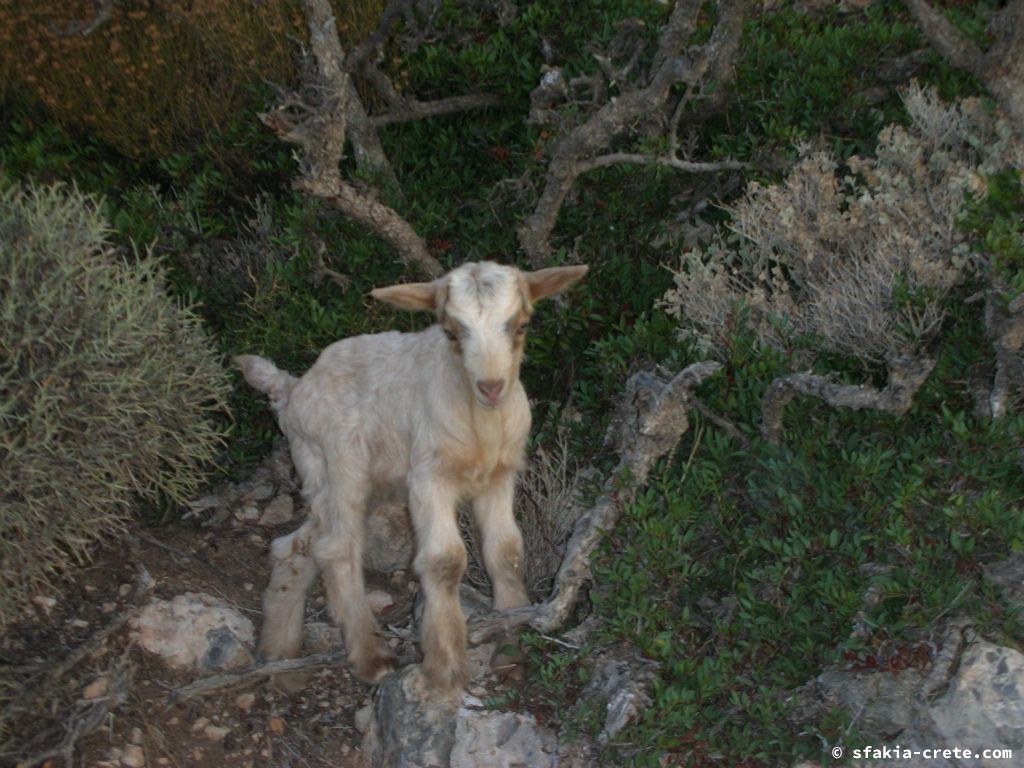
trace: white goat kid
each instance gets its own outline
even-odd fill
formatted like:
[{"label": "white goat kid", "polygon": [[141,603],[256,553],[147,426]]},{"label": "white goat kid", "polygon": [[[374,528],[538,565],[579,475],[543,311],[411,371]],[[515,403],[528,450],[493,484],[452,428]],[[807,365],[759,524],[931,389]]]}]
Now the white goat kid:
[{"label": "white goat kid", "polygon": [[259,650],[266,660],[296,656],[301,648],[305,596],[318,571],[322,570],[331,614],[341,623],[350,662],[358,678],[374,683],[397,664],[381,637],[365,596],[362,567],[364,514],[368,503],[397,487],[406,491],[418,548],[414,563],[425,599],[421,637],[424,676],[439,691],[457,691],[467,683],[466,627],[457,592],[468,559],[455,516],[458,501],[469,498],[481,538],[484,563],[492,583],[495,610],[528,604],[522,573],[523,542],[512,511],[515,476],[522,467],[531,416],[519,373],[527,327],[535,301],[563,291],[587,272],[587,266],[559,267],[530,272],[486,262],[466,264],[433,282],[399,285],[373,290],[373,297],[402,309],[435,312],[438,323],[419,333],[392,332],[348,338],[327,347],[304,377],[297,379],[264,359],[246,354],[235,359],[249,384],[268,395],[290,447],[311,513],[302,528],[272,544],[273,573],[263,600],[264,618]]}]

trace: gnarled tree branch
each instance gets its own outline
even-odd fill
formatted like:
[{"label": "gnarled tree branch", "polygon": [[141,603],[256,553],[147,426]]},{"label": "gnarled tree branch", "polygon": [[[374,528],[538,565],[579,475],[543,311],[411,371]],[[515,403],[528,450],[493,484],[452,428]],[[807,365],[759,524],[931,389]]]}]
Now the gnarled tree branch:
[{"label": "gnarled tree branch", "polygon": [[[612,158],[619,157],[625,162],[637,162],[638,154],[605,154],[603,160],[594,158],[632,125],[646,116],[665,111],[673,85],[684,83],[693,88],[703,81],[709,71],[727,72],[731,69],[746,8],[746,0],[724,0],[718,5],[719,21],[708,45],[692,47],[683,54],[683,47],[695,30],[703,0],[678,0],[661,32],[650,73],[645,82],[619,83],[620,95],[605,102],[588,120],[577,126],[555,144],[547,170],[544,187],[533,211],[518,227],[517,234],[521,248],[535,265],[545,262],[550,252],[550,237],[565,199],[580,174],[612,162]],[[689,171],[695,171],[673,155],[657,159],[658,163]]]},{"label": "gnarled tree branch", "polygon": [[798,394],[815,397],[832,406],[857,410],[868,409],[886,412],[897,416],[905,414],[913,404],[913,398],[931,372],[936,361],[925,356],[910,357],[893,357],[887,361],[889,382],[881,389],[863,385],[849,385],[836,383],[828,377],[809,373],[793,373],[776,378],[769,386],[764,395],[762,405],[762,437],[774,444],[781,440],[783,413],[786,405]]},{"label": "gnarled tree branch", "polygon": [[1018,135],[1024,136],[1024,0],[1012,0],[994,16],[990,27],[996,39],[988,51],[983,52],[954,26],[941,12],[936,10],[925,0],[906,0],[907,6],[936,51],[953,66],[964,69],[981,81],[1005,111]]},{"label": "gnarled tree branch", "polygon": [[[374,193],[343,179],[340,168],[347,139],[351,143],[357,167],[368,172],[371,178],[382,178],[397,190],[398,183],[376,132],[380,126],[495,105],[499,99],[483,93],[422,102],[402,96],[386,76],[371,63],[393,27],[409,5],[408,0],[396,0],[387,7],[377,29],[347,57],[342,48],[329,0],[303,0],[310,36],[310,46],[315,67],[305,78],[304,95],[283,94],[276,109],[259,117],[283,138],[301,148],[300,175],[294,186],[307,194],[321,199],[352,220],[364,226],[389,243],[406,263],[415,265],[432,278],[445,272],[414,228],[397,211],[380,201]],[[391,110],[371,117],[361,100],[351,77],[354,72],[362,73],[381,94]]]}]

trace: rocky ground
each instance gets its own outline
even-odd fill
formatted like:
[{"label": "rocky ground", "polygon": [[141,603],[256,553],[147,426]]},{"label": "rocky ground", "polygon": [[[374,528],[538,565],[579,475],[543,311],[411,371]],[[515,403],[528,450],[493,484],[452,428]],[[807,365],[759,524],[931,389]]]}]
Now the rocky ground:
[{"label": "rocky ground", "polygon": [[[279,450],[249,479],[196,502],[190,519],[176,525],[130,531],[122,546],[101,552],[63,591],[36,597],[34,616],[0,637],[0,693],[5,694],[0,728],[2,765],[117,767],[190,766],[201,768],[332,766],[336,768],[394,768],[398,766],[583,768],[596,764],[600,746],[643,708],[657,668],[627,648],[608,648],[588,661],[590,683],[554,704],[546,699],[521,671],[492,668],[495,642],[471,648],[472,685],[462,701],[440,705],[425,691],[418,675],[415,620],[418,586],[408,567],[413,546],[402,506],[380,509],[368,522],[369,599],[403,668],[375,689],[353,679],[345,665],[340,631],[329,622],[321,588],[315,588],[307,605],[305,653],[322,655],[304,690],[289,695],[274,688],[253,652],[272,539],[295,529],[303,513],[286,454]],[[979,760],[969,765],[1012,765],[1024,755],[1024,657],[1016,649],[987,642],[966,620],[953,613],[937,625],[934,637],[893,649],[884,668],[856,661],[826,670],[792,694],[791,718],[797,727],[810,727],[839,709],[854,720],[847,750],[867,744],[915,749],[958,745],[1013,750],[1014,759]],[[1024,609],[1024,555],[985,568],[987,582],[1003,593],[1009,610]],[[589,712],[603,713],[604,725],[592,740],[567,737],[556,713],[570,701],[585,701]],[[594,616],[562,635],[562,643],[584,644],[600,619]],[[487,598],[464,584],[463,603],[468,616],[489,610]],[[877,765],[952,766],[958,762],[909,758]]]}]

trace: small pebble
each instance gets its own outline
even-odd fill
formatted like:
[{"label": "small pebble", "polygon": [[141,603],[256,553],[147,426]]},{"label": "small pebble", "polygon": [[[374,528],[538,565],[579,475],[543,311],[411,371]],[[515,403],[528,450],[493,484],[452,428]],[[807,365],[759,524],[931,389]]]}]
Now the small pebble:
[{"label": "small pebble", "polygon": [[146,762],[145,753],[142,747],[136,744],[130,744],[125,747],[124,753],[121,759],[121,763],[128,768],[144,768]]},{"label": "small pebble", "polygon": [[242,693],[236,697],[234,701],[235,705],[241,709],[246,713],[250,713],[255,701],[255,695],[252,693]]},{"label": "small pebble", "polygon": [[230,731],[230,728],[223,726],[211,725],[206,726],[203,730],[204,735],[210,740],[216,742],[222,742]]},{"label": "small pebble", "polygon": [[286,724],[280,717],[272,717],[268,720],[267,724],[270,731],[277,735],[281,735],[285,732]]},{"label": "small pebble", "polygon": [[38,596],[32,599],[32,601],[35,605],[44,611],[47,617],[58,602],[55,598],[48,596]]},{"label": "small pebble", "polygon": [[382,612],[394,604],[394,599],[389,593],[379,590],[371,590],[366,595],[367,602],[374,613],[378,613]]},{"label": "small pebble", "polygon": [[141,728],[137,727],[133,727],[130,733],[129,740],[131,744],[138,745],[143,745],[143,733]]},{"label": "small pebble", "polygon": [[100,677],[89,684],[82,690],[82,698],[86,700],[94,700],[104,695],[109,687],[109,679],[106,677]]},{"label": "small pebble", "polygon": [[101,607],[102,613],[107,614],[113,613],[117,608],[117,603],[113,602],[104,602]]},{"label": "small pebble", "polygon": [[372,709],[370,705],[366,705],[357,710],[354,715],[354,722],[355,726],[360,733],[365,733],[370,725],[372,717]]},{"label": "small pebble", "polygon": [[203,730],[206,726],[210,724],[210,719],[206,717],[199,717],[192,725],[190,729],[193,732],[197,732]]}]

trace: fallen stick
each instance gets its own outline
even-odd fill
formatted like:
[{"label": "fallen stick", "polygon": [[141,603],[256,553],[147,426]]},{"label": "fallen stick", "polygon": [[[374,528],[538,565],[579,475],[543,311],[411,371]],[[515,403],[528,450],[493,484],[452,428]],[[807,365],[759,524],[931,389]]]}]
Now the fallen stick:
[{"label": "fallen stick", "polygon": [[203,678],[174,689],[169,695],[171,705],[178,703],[262,681],[278,674],[294,672],[309,671],[344,664],[347,658],[346,651],[337,651],[329,653],[314,654],[302,657],[271,661]]}]

